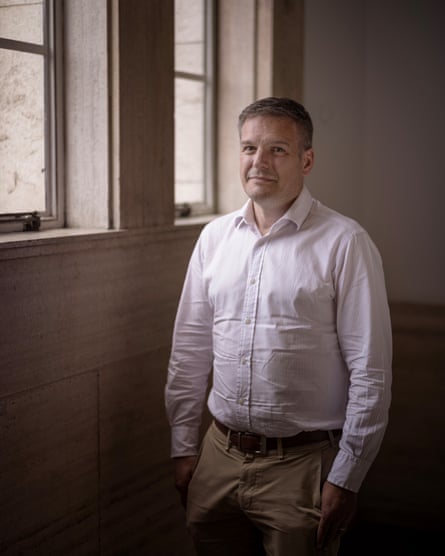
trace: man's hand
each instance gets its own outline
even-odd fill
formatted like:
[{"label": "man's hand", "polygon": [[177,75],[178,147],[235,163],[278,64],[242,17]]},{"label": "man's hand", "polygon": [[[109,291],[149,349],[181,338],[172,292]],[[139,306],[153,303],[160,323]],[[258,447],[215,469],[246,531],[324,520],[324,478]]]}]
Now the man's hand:
[{"label": "man's hand", "polygon": [[188,487],[190,481],[197,461],[197,456],[187,456],[181,457],[174,458],[174,466],[175,486],[179,493],[180,494],[181,502],[184,508],[186,507]]},{"label": "man's hand", "polygon": [[353,492],[335,485],[326,481],[323,486],[321,504],[321,517],[317,534],[317,546],[321,548],[325,547],[346,531],[355,513],[357,505],[357,494]]}]

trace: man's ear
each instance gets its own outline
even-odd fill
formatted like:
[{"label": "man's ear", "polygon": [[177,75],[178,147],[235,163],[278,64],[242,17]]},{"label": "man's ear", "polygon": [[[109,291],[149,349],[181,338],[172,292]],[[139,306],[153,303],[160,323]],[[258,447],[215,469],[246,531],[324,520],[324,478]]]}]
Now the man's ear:
[{"label": "man's ear", "polygon": [[303,175],[308,175],[311,170],[312,170],[314,163],[314,152],[312,148],[305,150],[303,154]]}]

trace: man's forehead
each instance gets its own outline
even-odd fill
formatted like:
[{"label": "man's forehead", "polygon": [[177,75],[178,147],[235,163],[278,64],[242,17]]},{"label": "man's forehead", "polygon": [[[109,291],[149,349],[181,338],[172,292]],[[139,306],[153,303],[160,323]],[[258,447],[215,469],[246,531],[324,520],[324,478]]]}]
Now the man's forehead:
[{"label": "man's forehead", "polygon": [[254,128],[270,128],[289,129],[294,131],[299,129],[296,121],[289,117],[285,116],[282,116],[263,114],[252,116],[246,119],[241,128],[241,132],[242,131],[247,128],[249,129]]},{"label": "man's forehead", "polygon": [[241,143],[256,141],[275,143],[282,143],[288,145],[300,139],[300,131],[295,121],[287,117],[267,116],[256,116],[247,119],[241,128],[240,135]]}]

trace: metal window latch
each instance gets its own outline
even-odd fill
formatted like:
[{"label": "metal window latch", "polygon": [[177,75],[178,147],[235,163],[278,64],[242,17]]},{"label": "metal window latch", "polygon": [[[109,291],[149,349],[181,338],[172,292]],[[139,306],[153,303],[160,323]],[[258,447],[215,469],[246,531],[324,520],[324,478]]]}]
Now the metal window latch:
[{"label": "metal window latch", "polygon": [[41,217],[37,211],[33,211],[31,212],[0,214],[0,222],[12,223],[23,222],[23,231],[39,231],[41,224]]},{"label": "metal window latch", "polygon": [[38,231],[40,228],[41,222],[41,218],[37,211],[35,211],[30,214],[26,215],[24,221],[23,226],[23,230],[26,231]]},{"label": "metal window latch", "polygon": [[191,215],[191,207],[189,203],[183,203],[179,204],[175,204],[175,217],[183,218]]}]

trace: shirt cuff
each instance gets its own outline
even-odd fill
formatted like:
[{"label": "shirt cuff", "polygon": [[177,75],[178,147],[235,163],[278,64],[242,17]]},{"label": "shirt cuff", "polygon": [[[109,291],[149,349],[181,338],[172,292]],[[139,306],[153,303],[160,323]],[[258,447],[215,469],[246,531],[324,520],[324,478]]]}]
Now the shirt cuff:
[{"label": "shirt cuff", "polygon": [[177,457],[193,456],[198,454],[199,444],[199,427],[194,427],[183,425],[178,426],[172,426],[171,431],[171,458]]},{"label": "shirt cuff", "polygon": [[358,492],[365,477],[371,465],[371,462],[357,458],[341,449],[340,449],[334,461],[327,479],[330,483],[354,492]]}]

